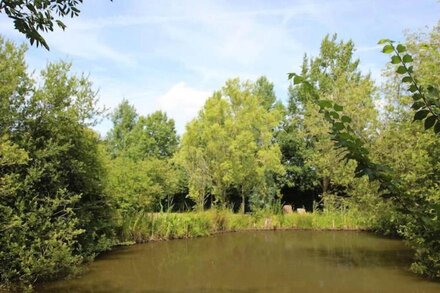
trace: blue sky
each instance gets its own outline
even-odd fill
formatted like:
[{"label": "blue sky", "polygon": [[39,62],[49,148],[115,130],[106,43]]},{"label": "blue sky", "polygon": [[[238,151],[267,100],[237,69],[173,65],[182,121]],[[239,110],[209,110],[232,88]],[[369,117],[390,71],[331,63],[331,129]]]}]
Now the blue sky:
[{"label": "blue sky", "polygon": [[[192,119],[208,97],[229,78],[255,79],[264,74],[274,83],[278,98],[285,101],[287,97],[287,72],[298,71],[304,54],[316,55],[323,35],[336,33],[344,40],[352,39],[358,48],[356,54],[361,60],[361,68],[366,73],[370,72],[379,81],[380,73],[387,60],[376,44],[380,38],[404,40],[404,30],[423,30],[436,24],[440,18],[440,2],[435,0],[379,0],[291,1],[188,1],[85,0],[79,18],[64,21],[68,26],[65,32],[59,30],[46,36],[52,51],[47,51],[42,48],[30,48],[27,57],[30,69],[40,70],[49,62],[61,59],[71,61],[75,72],[88,74],[99,92],[101,103],[113,109],[124,97],[134,104],[141,115],[162,109],[175,119],[178,132],[183,133],[185,123]],[[25,38],[15,31],[11,21],[0,14],[0,33],[17,42],[26,42]],[[103,135],[112,125],[104,120],[96,129]]]}]

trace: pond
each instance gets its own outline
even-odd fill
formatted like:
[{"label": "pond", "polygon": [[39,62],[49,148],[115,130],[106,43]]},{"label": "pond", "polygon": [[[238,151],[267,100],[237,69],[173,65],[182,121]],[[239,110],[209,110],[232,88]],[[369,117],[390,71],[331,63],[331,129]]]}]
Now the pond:
[{"label": "pond", "polygon": [[90,265],[84,275],[79,278],[45,284],[37,289],[38,292],[440,292],[440,284],[419,278],[408,271],[412,253],[400,241],[382,238],[362,232],[282,231],[257,231],[219,234],[204,238],[158,242],[119,248],[103,255]]}]

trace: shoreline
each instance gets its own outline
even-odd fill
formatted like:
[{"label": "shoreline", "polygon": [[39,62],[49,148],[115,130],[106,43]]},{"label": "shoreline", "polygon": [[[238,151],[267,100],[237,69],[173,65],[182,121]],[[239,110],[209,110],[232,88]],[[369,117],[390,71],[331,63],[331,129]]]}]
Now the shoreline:
[{"label": "shoreline", "polygon": [[[264,232],[271,231],[275,232],[280,231],[302,231],[325,232],[358,232],[375,233],[371,230],[366,228],[320,228],[317,229],[313,228],[247,228],[248,229],[218,231],[215,231],[207,235],[199,236],[178,237],[172,238],[156,238],[143,241],[139,242],[126,243],[122,243],[114,245],[115,248],[119,247],[130,246],[141,244],[146,244],[154,242],[170,241],[177,240],[186,240],[191,239],[208,237],[217,235],[222,234],[234,233],[247,232]],[[112,252],[110,250],[106,252]]]}]

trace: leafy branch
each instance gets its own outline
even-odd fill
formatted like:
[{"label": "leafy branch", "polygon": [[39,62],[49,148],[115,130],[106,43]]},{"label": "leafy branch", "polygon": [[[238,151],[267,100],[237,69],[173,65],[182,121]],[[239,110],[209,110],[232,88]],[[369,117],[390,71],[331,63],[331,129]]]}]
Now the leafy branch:
[{"label": "leafy branch", "polygon": [[405,46],[401,44],[394,45],[394,41],[387,39],[383,39],[378,42],[378,44],[384,45],[382,52],[386,54],[392,54],[391,59],[391,64],[397,65],[396,73],[402,76],[401,82],[408,85],[407,89],[411,94],[414,101],[411,108],[415,110],[414,121],[420,120],[424,120],[424,126],[425,130],[432,128],[436,134],[440,133],[440,93],[439,89],[432,85],[428,85],[426,89],[422,87],[414,76],[413,67],[414,66],[410,65],[413,61],[413,57],[407,53],[407,50]]},{"label": "leafy branch", "polygon": [[79,16],[80,11],[77,7],[84,2],[81,0],[0,0],[0,13],[5,13],[9,18],[13,20],[15,28],[26,36],[32,45],[35,43],[37,47],[41,45],[49,51],[49,47],[41,33],[53,31],[55,26],[57,26],[63,30],[65,30],[66,26],[60,19],[55,19],[55,15],[61,18],[69,16],[72,18]]},{"label": "leafy branch", "polygon": [[365,175],[372,181],[377,180],[380,184],[380,189],[383,193],[383,197],[397,197],[401,192],[400,186],[399,182],[393,179],[391,168],[382,164],[374,163],[370,158],[369,151],[366,146],[366,142],[362,139],[350,125],[352,119],[348,116],[343,114],[343,106],[329,100],[321,99],[313,85],[303,77],[294,73],[289,73],[288,78],[292,80],[295,85],[301,85],[309,94],[313,103],[317,104],[320,108],[320,113],[324,114],[324,119],[331,124],[330,134],[333,142],[334,140],[336,149],[342,149],[344,153],[343,160],[347,161],[352,160],[357,162],[355,173],[355,177],[361,177]]},{"label": "leafy branch", "polygon": [[[403,213],[411,217],[415,229],[405,236],[413,242],[417,242],[416,247],[419,254],[423,256],[429,250],[438,251],[438,241],[440,234],[438,222],[440,218],[440,203],[431,201],[422,195],[408,193],[401,179],[389,166],[376,163],[371,160],[366,143],[350,126],[351,118],[342,114],[343,106],[328,100],[321,100],[314,86],[302,76],[290,72],[287,77],[292,80],[295,85],[300,85],[308,92],[312,102],[318,105],[325,120],[331,124],[330,132],[331,138],[335,143],[336,148],[341,149],[345,152],[344,159],[348,161],[352,159],[358,163],[354,173],[356,177],[367,175],[370,181],[378,181],[382,197],[391,199]],[[433,86],[428,86],[425,91],[418,83],[413,74],[413,67],[408,65],[413,61],[412,56],[406,53],[406,48],[400,44],[395,47],[392,41],[383,40],[378,43],[386,44],[383,50],[384,54],[395,53],[391,60],[392,64],[400,64],[396,70],[398,74],[403,75],[402,82],[409,85],[408,90],[412,95],[414,102],[411,108],[415,110],[414,121],[424,119],[425,129],[433,127],[436,134],[440,133],[439,108],[439,91]],[[431,273],[432,276],[439,273]],[[419,241],[424,241],[423,245]]]}]

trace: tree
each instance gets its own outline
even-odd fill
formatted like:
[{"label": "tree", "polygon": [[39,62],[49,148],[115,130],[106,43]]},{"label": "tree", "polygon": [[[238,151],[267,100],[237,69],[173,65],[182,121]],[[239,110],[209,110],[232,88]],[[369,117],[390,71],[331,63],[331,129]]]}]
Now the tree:
[{"label": "tree", "polygon": [[78,77],[70,74],[70,64],[66,63],[49,64],[41,73],[42,86],[38,86],[25,74],[24,47],[18,48],[12,43],[0,39],[0,55],[8,58],[0,58],[1,125],[0,130],[0,241],[0,282],[5,283],[19,281],[30,283],[64,275],[70,272],[80,263],[110,246],[112,242],[112,213],[111,202],[103,193],[102,176],[104,172],[97,147],[98,135],[89,128],[93,120],[100,112],[96,106],[96,94],[92,89],[91,83],[83,76]]},{"label": "tree", "polygon": [[284,171],[280,161],[281,154],[278,145],[273,142],[273,129],[279,125],[282,115],[282,110],[272,102],[273,93],[271,84],[264,78],[259,78],[260,83],[242,82],[238,79],[228,80],[221,91],[215,92],[212,97],[207,100],[203,109],[197,118],[187,126],[187,130],[182,139],[182,145],[178,156],[182,165],[187,170],[190,184],[190,195],[193,189],[196,198],[203,198],[209,190],[217,201],[224,206],[227,202],[227,191],[232,188],[237,189],[242,199],[241,208],[244,212],[246,198],[252,197],[255,203],[268,203],[276,195],[270,187],[274,185],[273,176]]},{"label": "tree", "polygon": [[[351,115],[352,119],[351,125],[360,136],[367,137],[371,135],[377,120],[377,112],[374,106],[375,89],[374,84],[369,75],[363,76],[359,69],[359,60],[353,60],[354,46],[352,41],[345,42],[337,40],[337,35],[327,36],[322,41],[319,57],[309,59],[305,55],[301,73],[296,78],[300,80],[307,79],[314,88],[319,99],[335,102],[344,107],[341,115]],[[296,117],[302,118],[302,125],[297,128],[304,141],[310,146],[304,156],[306,160],[306,166],[316,171],[321,179],[321,186],[324,195],[332,192],[332,187],[342,186],[346,188],[351,186],[355,186],[354,177],[355,161],[350,161],[346,166],[338,163],[344,155],[335,149],[333,142],[329,134],[330,125],[323,116],[304,84],[291,88],[291,94],[289,108],[297,112]]]},{"label": "tree", "polygon": [[277,102],[276,96],[274,90],[274,85],[264,76],[262,76],[255,81],[255,85],[253,91],[253,95],[260,97],[262,101],[263,106],[268,110],[269,110],[273,108],[277,105],[278,107],[282,104]]},{"label": "tree", "polygon": [[[392,98],[391,110],[397,104],[398,115],[387,115],[393,118],[385,128],[377,142],[378,147],[373,154],[367,146],[366,140],[357,133],[351,126],[351,118],[347,116],[341,116],[342,106],[327,100],[321,100],[316,89],[312,83],[295,74],[289,74],[296,84],[301,84],[309,92],[312,101],[318,105],[326,120],[331,125],[330,134],[337,148],[344,151],[344,160],[353,160],[357,162],[355,173],[357,177],[367,175],[370,181],[378,182],[381,197],[385,200],[391,200],[391,205],[396,207],[395,213],[398,217],[397,232],[406,239],[415,251],[415,260],[411,267],[415,272],[437,279],[440,275],[440,220],[439,165],[439,142],[437,134],[421,132],[421,125],[410,124],[409,115],[403,111],[410,108],[405,106],[410,96],[414,102],[412,107],[416,112],[413,121],[425,119],[424,126],[427,130],[435,124],[436,114],[436,93],[428,89],[437,88],[438,84],[421,86],[418,81],[432,81],[431,75],[436,76],[436,71],[420,71],[430,76],[419,75],[410,64],[414,61],[414,57],[407,53],[406,46],[399,44],[395,46],[391,40],[381,40],[378,44],[384,44],[383,53],[394,53],[391,59],[391,63],[396,65],[396,73],[402,77],[398,82],[397,86],[399,94]],[[437,58],[430,59],[437,54],[419,54],[420,61],[413,62],[424,68],[436,68],[431,62],[437,63]],[[430,113],[434,124],[427,123],[426,115],[417,114],[420,108]],[[405,95],[400,95],[400,82],[407,85]],[[382,161],[377,164],[374,159]],[[392,82],[397,81],[393,77]]]},{"label": "tree", "polygon": [[151,158],[149,160],[135,161],[127,157],[118,157],[117,159],[107,160],[107,168],[108,172],[107,177],[106,192],[113,197],[118,205],[118,212],[120,213],[122,222],[129,220],[133,217],[143,216],[145,212],[157,211],[161,210],[162,201],[166,199],[170,203],[169,197],[178,192],[179,186],[179,178],[175,169],[169,161]]},{"label": "tree", "polygon": [[13,19],[15,27],[18,31],[24,34],[29,40],[32,46],[36,42],[37,47],[40,45],[44,46],[48,51],[49,49],[48,44],[40,33],[43,32],[53,31],[55,25],[64,30],[66,26],[61,20],[54,17],[58,16],[61,18],[68,16],[72,18],[78,16],[81,11],[77,8],[84,0],[42,0],[38,1],[26,0],[5,0],[0,2],[0,11],[6,14],[9,18]]},{"label": "tree", "polygon": [[[271,101],[274,95],[272,90],[268,91],[263,91],[266,95],[255,95],[261,88],[261,82],[253,84],[249,82],[240,83],[240,79],[235,79],[227,81],[223,91],[223,96],[230,101],[233,120],[229,133],[233,135],[233,140],[230,148],[231,152],[232,166],[232,181],[234,185],[239,191],[242,199],[241,208],[243,213],[245,209],[246,198],[250,198],[255,209],[271,203],[274,198],[278,196],[278,190],[274,187],[275,183],[272,177],[276,174],[283,174],[284,169],[280,162],[281,154],[279,147],[274,141],[273,136],[273,130],[280,125],[283,113],[283,109],[279,106],[268,110],[268,101]],[[260,78],[259,81],[265,80],[264,78]]]},{"label": "tree", "polygon": [[405,238],[415,251],[415,260],[411,267],[413,271],[434,278],[440,278],[440,191],[440,150],[440,142],[439,138],[440,130],[440,73],[439,69],[440,59],[438,48],[440,41],[440,27],[439,23],[429,34],[408,34],[406,44],[396,44],[389,40],[382,40],[378,42],[384,45],[383,53],[392,54],[391,59],[397,77],[388,81],[398,89],[398,94],[389,96],[389,111],[395,111],[387,125],[383,132],[377,152],[373,153],[373,159],[384,161],[392,169],[391,178],[399,184],[395,190],[399,192],[393,196],[394,201],[398,201],[399,213],[405,215],[399,223],[399,233]]},{"label": "tree", "polygon": [[173,155],[177,148],[179,140],[175,128],[174,120],[167,117],[167,114],[161,111],[157,111],[151,114],[150,114],[145,117],[141,116],[132,129],[127,137],[127,152],[130,157],[136,160],[140,159],[144,159],[149,157],[162,159],[169,158]]},{"label": "tree", "polygon": [[185,133],[182,138],[181,146],[175,157],[176,161],[186,172],[188,179],[188,197],[194,201],[198,210],[204,210],[206,198],[211,180],[207,158],[201,142],[200,121],[194,120],[187,124]]},{"label": "tree", "polygon": [[118,205],[121,218],[119,222],[121,226],[131,225],[132,219],[136,223],[148,212],[161,210],[163,202],[171,206],[173,195],[181,191],[181,172],[176,168],[171,159],[178,145],[178,140],[173,119],[169,119],[164,112],[158,111],[146,116],[138,116],[135,109],[127,100],[123,100],[112,114],[113,128],[108,132],[106,144],[109,155],[106,166],[108,171],[106,190],[115,200]]},{"label": "tree", "polygon": [[109,132],[106,139],[107,141],[108,149],[112,157],[116,157],[127,151],[128,145],[129,134],[135,126],[138,120],[138,115],[134,106],[129,104],[128,100],[124,99],[113,112],[111,116],[111,119],[113,123],[113,128]]},{"label": "tree", "polygon": [[[287,201],[293,201],[294,204],[303,204],[314,199],[313,197],[307,199],[308,195],[316,193],[316,189],[320,186],[320,179],[312,165],[308,163],[308,156],[311,152],[306,149],[313,146],[312,142],[304,139],[304,134],[303,112],[298,109],[296,103],[294,96],[290,95],[287,109],[284,118],[280,127],[275,130],[275,138],[280,147],[282,155],[282,163],[286,171],[284,175],[278,178],[278,184],[282,191],[283,195]],[[288,91],[291,92],[293,88],[291,86]]]},{"label": "tree", "polygon": [[230,106],[226,100],[221,98],[221,92],[215,92],[212,97],[207,100],[202,111],[199,113],[199,117],[191,122],[187,125],[185,134],[183,135],[181,147],[177,155],[178,161],[186,171],[188,175],[189,187],[189,197],[195,201],[198,209],[203,209],[205,202],[206,196],[209,191],[215,196],[214,200],[222,204],[226,204],[226,192],[231,183],[231,160],[229,148],[231,140],[231,136],[228,130],[231,123],[231,119]]}]

